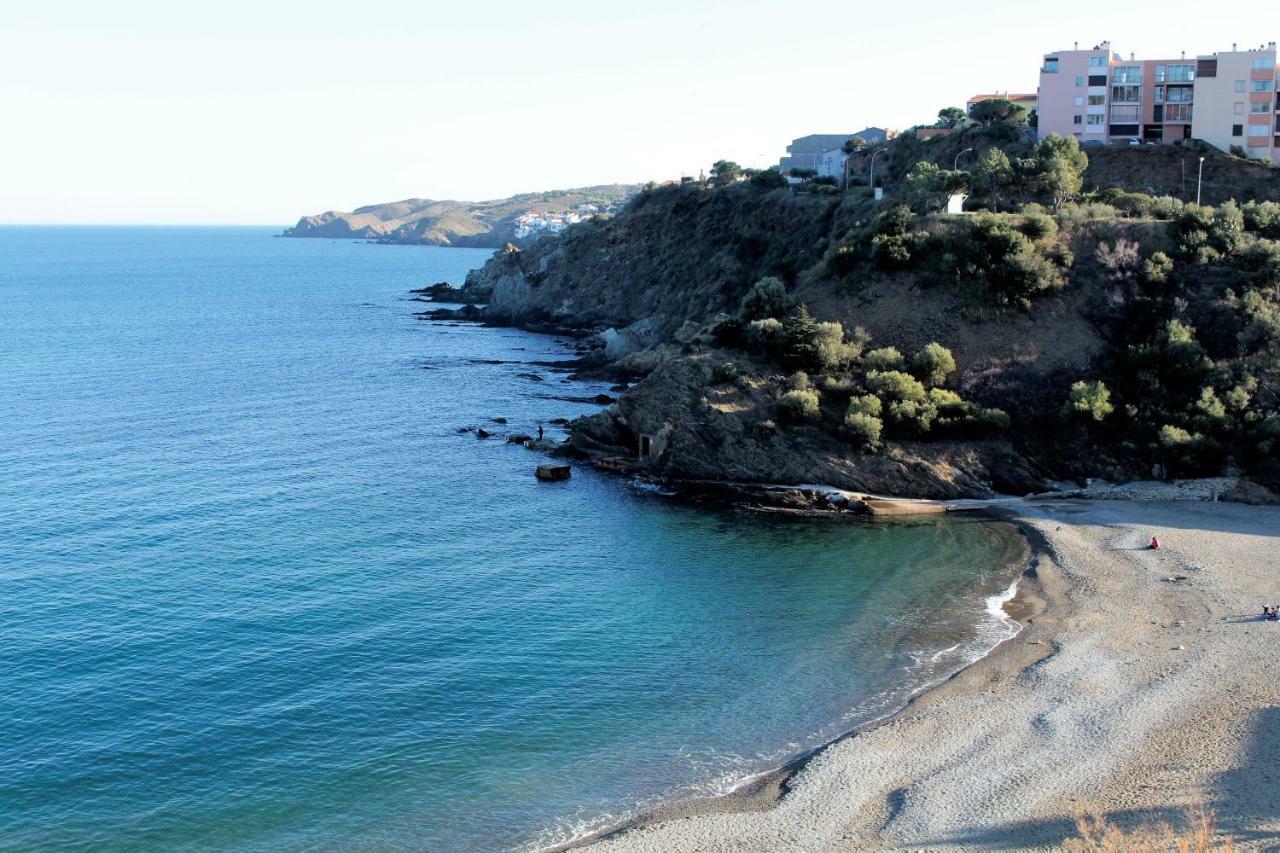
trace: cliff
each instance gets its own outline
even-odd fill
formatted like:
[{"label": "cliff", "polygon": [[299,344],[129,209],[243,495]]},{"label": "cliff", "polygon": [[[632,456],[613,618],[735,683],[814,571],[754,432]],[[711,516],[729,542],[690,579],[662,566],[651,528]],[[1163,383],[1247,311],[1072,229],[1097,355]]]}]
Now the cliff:
[{"label": "cliff", "polygon": [[720,188],[666,187],[645,191],[614,218],[575,226],[562,237],[500,252],[468,277],[468,288],[491,295],[483,316],[490,322],[581,334],[597,366],[637,381],[609,411],[573,423],[571,450],[676,481],[730,480],[742,483],[824,483],[856,491],[943,498],[1038,491],[1057,479],[1210,476],[1238,470],[1274,488],[1280,479],[1280,206],[1267,201],[1207,208],[1111,186],[1050,213],[1038,201],[1064,169],[1049,147],[1022,159],[999,212],[952,216],[936,212],[937,200],[913,177],[897,196],[917,206],[873,202],[864,191],[795,193],[760,180]]},{"label": "cliff", "polygon": [[633,195],[639,188],[632,185],[604,185],[593,187],[525,194],[504,199],[478,202],[437,200],[415,198],[363,207],[351,212],[333,211],[302,217],[294,227],[284,230],[282,237],[320,237],[340,239],[374,239],[388,243],[486,248],[497,248],[509,243],[527,243],[537,236],[539,223],[534,223],[530,234],[521,234],[519,218],[531,215],[545,220],[560,220],[569,215],[586,218],[600,212],[611,212]]}]

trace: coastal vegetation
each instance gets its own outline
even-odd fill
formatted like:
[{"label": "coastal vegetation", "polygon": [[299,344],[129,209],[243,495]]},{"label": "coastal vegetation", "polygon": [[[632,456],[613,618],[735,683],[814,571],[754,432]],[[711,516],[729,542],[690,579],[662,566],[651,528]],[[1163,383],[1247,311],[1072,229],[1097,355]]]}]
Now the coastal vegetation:
[{"label": "coastal vegetation", "polygon": [[[805,174],[793,189],[772,169],[748,174],[730,160],[715,163],[710,183],[646,188],[615,220],[574,226],[564,237],[495,258],[473,281],[493,285],[490,320],[607,335],[599,357],[616,371],[643,378],[611,415],[583,420],[574,429],[581,446],[627,453],[639,432],[672,434],[655,467],[668,475],[831,483],[936,496],[1031,490],[1054,478],[1201,476],[1236,471],[1280,488],[1280,186],[1265,168],[1220,155],[1211,169],[1215,190],[1249,183],[1250,194],[1201,206],[1176,195],[1149,193],[1147,155],[1166,163],[1176,150],[1105,151],[1103,169],[1075,141],[1055,136],[1029,143],[1014,114],[997,106],[974,123],[945,110],[939,121],[955,123],[950,137],[926,141],[907,134],[891,142],[881,162],[886,199],[878,204],[855,179],[845,192]],[[953,194],[967,194],[964,216],[942,212]],[[851,178],[860,174],[865,148],[850,144]],[[1092,174],[1136,176],[1099,187]],[[1232,170],[1252,175],[1261,168],[1265,180],[1237,181]]]}]

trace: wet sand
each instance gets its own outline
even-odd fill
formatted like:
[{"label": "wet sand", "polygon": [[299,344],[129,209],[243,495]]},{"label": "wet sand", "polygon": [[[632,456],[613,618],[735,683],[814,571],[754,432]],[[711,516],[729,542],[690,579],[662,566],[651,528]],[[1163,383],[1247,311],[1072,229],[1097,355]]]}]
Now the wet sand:
[{"label": "wet sand", "polygon": [[[1005,502],[999,510],[1022,527],[1041,553],[1007,610],[1026,625],[1020,635],[898,712],[725,797],[672,803],[594,844],[607,850],[828,850],[895,847],[1018,849],[1053,847],[1074,835],[1074,819],[1084,808],[1104,812],[1120,825],[1181,821],[1186,807],[1199,804],[1216,812],[1218,829],[1244,848],[1280,844],[1280,624],[1258,620],[1262,603],[1280,603],[1280,509],[1211,502],[1114,500]],[[1165,546],[1159,551],[1144,550],[1152,534]]]}]

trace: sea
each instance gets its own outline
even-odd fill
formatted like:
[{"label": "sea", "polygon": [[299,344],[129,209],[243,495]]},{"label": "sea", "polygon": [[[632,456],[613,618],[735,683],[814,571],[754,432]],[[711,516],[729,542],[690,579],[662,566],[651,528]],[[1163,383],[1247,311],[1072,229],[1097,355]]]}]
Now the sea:
[{"label": "sea", "polygon": [[512,433],[565,435],[552,421],[596,412],[607,385],[570,378],[568,342],[523,331],[418,319],[410,289],[462,278],[488,251],[273,237],[274,228],[0,227],[0,849],[131,850],[405,849],[434,851],[537,850],[615,826],[666,800],[719,794],[898,707],[913,694],[982,656],[1017,629],[1000,607],[1022,567],[1026,547],[1007,525],[975,518],[877,524],[782,518],[688,506],[652,486],[576,465],[568,482],[538,482],[533,471],[545,457],[505,440]]}]

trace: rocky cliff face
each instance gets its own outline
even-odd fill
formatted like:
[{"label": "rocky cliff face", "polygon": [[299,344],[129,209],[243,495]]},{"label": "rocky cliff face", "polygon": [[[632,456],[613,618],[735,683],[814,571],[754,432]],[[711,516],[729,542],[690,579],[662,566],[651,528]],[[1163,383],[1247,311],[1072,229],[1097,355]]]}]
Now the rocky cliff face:
[{"label": "rocky cliff face", "polygon": [[816,197],[794,196],[786,191],[763,194],[751,187],[741,186],[711,193],[691,187],[666,189],[639,196],[624,213],[607,221],[576,226],[558,240],[543,240],[519,252],[503,252],[468,277],[468,283],[493,289],[488,315],[495,322],[528,327],[553,326],[603,331],[610,328],[629,341],[617,354],[670,339],[687,320],[701,321],[735,305],[750,285],[762,276],[779,272],[793,276],[818,261],[830,223],[831,202]]},{"label": "rocky cliff face", "polygon": [[[865,452],[842,436],[840,425],[849,396],[823,395],[821,421],[808,425],[778,424],[772,408],[790,373],[774,362],[722,347],[713,332],[719,320],[737,312],[743,294],[764,275],[786,280],[792,298],[809,306],[818,320],[839,320],[847,330],[864,327],[877,346],[898,346],[908,353],[935,339],[953,349],[960,369],[951,386],[984,405],[1056,412],[1057,401],[1046,401],[1043,391],[1081,373],[1099,348],[1099,337],[1080,309],[1088,294],[1076,291],[1045,299],[1031,316],[1020,311],[967,320],[962,296],[944,289],[924,289],[898,275],[851,284],[829,275],[823,255],[851,224],[846,202],[742,185],[725,189],[667,188],[643,194],[614,219],[577,226],[561,238],[501,251],[467,278],[467,287],[492,294],[485,312],[487,321],[539,330],[570,330],[591,336],[597,359],[624,373],[643,377],[610,411],[574,423],[572,443],[576,451],[597,457],[625,457],[655,475],[678,480],[726,480],[755,483],[818,483],[880,494],[937,498],[984,497],[996,492],[1024,493],[1044,488],[1049,474],[1013,435],[983,440],[886,441],[877,452]],[[713,379],[713,368],[732,359],[750,379],[728,383]]]}]

